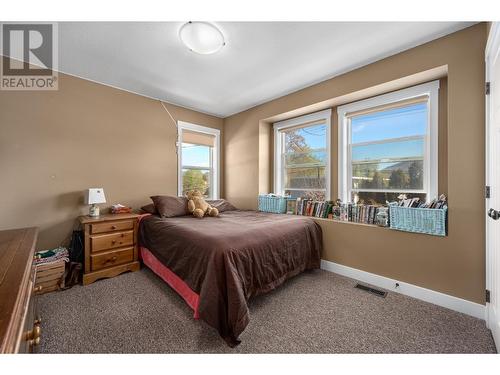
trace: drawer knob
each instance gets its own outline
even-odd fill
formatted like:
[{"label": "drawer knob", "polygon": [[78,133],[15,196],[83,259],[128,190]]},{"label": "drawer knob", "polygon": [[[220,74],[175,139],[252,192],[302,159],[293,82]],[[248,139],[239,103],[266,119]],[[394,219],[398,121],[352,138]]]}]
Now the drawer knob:
[{"label": "drawer knob", "polygon": [[117,260],[117,256],[113,256],[112,258],[108,258],[105,262],[106,263],[110,262],[112,263],[116,261]]},{"label": "drawer knob", "polygon": [[37,340],[36,339],[38,338],[38,340],[41,336],[41,327],[39,325],[35,325],[33,329],[33,339]]},{"label": "drawer knob", "polygon": [[113,230],[117,229],[118,228],[114,225],[112,225],[111,228]]},{"label": "drawer knob", "polygon": [[41,327],[38,325],[34,325],[32,330],[28,332],[27,331],[26,338],[28,340],[34,340],[41,337]]},{"label": "drawer knob", "polygon": [[32,290],[36,293],[38,293],[42,291],[43,287],[42,285],[38,285],[40,286],[37,286]]},{"label": "drawer knob", "polygon": [[28,344],[30,348],[36,346],[38,346],[40,343],[40,337],[38,337],[35,339],[28,340]]},{"label": "drawer knob", "polygon": [[114,244],[116,243],[116,240],[112,240],[111,243]]}]

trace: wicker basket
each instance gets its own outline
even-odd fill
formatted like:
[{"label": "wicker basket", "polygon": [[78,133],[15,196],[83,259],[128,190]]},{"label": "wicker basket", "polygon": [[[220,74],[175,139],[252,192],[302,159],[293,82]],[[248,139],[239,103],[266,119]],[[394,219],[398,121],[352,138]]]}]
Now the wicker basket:
[{"label": "wicker basket", "polygon": [[389,206],[390,220],[390,228],[410,232],[421,233],[439,236],[447,236],[447,208],[441,209],[417,208],[403,207],[392,205]]},{"label": "wicker basket", "polygon": [[266,195],[258,195],[258,210],[264,212],[277,213],[282,214],[286,213],[288,197],[280,196],[272,194]]},{"label": "wicker basket", "polygon": [[42,294],[57,290],[64,288],[64,278],[65,266],[66,262],[63,260],[58,260],[53,262],[36,265],[36,272],[35,289],[38,294]]}]

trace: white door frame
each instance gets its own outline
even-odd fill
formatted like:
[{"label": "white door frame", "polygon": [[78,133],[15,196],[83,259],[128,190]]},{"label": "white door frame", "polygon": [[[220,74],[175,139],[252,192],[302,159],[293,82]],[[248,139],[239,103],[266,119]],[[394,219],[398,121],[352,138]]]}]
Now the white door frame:
[{"label": "white door frame", "polygon": [[[486,47],[485,54],[486,83],[491,81],[491,68],[490,64],[499,58],[500,46],[500,23],[494,22],[491,27]],[[491,163],[490,156],[491,145],[490,128],[490,96],[486,94],[485,103],[485,109],[486,113],[485,124],[485,159],[486,163],[485,168],[486,185],[489,186],[492,184],[490,172]],[[486,289],[490,290],[499,286],[493,285],[492,262],[491,263],[493,249],[490,243],[490,231],[489,227],[492,219],[486,216]],[[496,336],[496,341],[499,341],[498,323],[492,322],[493,319],[498,320],[499,317],[492,316],[491,306],[486,302],[485,317],[487,327],[491,329],[494,337]],[[491,206],[489,199],[485,199],[485,212],[487,212]],[[495,190],[492,194],[499,194]]]}]

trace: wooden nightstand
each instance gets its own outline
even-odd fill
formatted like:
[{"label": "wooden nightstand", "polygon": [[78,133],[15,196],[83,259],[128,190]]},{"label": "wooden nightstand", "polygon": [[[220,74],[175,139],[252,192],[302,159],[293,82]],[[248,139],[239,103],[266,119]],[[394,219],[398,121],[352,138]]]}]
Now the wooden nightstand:
[{"label": "wooden nightstand", "polygon": [[108,214],[97,217],[81,216],[79,218],[84,230],[85,242],[85,248],[83,284],[86,285],[102,278],[113,277],[127,271],[136,271],[140,269],[140,264],[138,260],[137,231],[139,214]]}]

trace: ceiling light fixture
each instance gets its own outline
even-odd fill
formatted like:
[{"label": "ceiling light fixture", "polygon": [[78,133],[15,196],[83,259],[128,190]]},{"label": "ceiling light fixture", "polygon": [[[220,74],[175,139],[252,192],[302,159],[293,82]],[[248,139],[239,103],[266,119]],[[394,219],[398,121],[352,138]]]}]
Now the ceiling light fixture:
[{"label": "ceiling light fixture", "polygon": [[192,51],[201,54],[212,54],[218,52],[225,44],[224,36],[220,30],[213,24],[206,22],[191,22],[191,21],[184,24],[179,31],[179,36],[182,42]]}]

